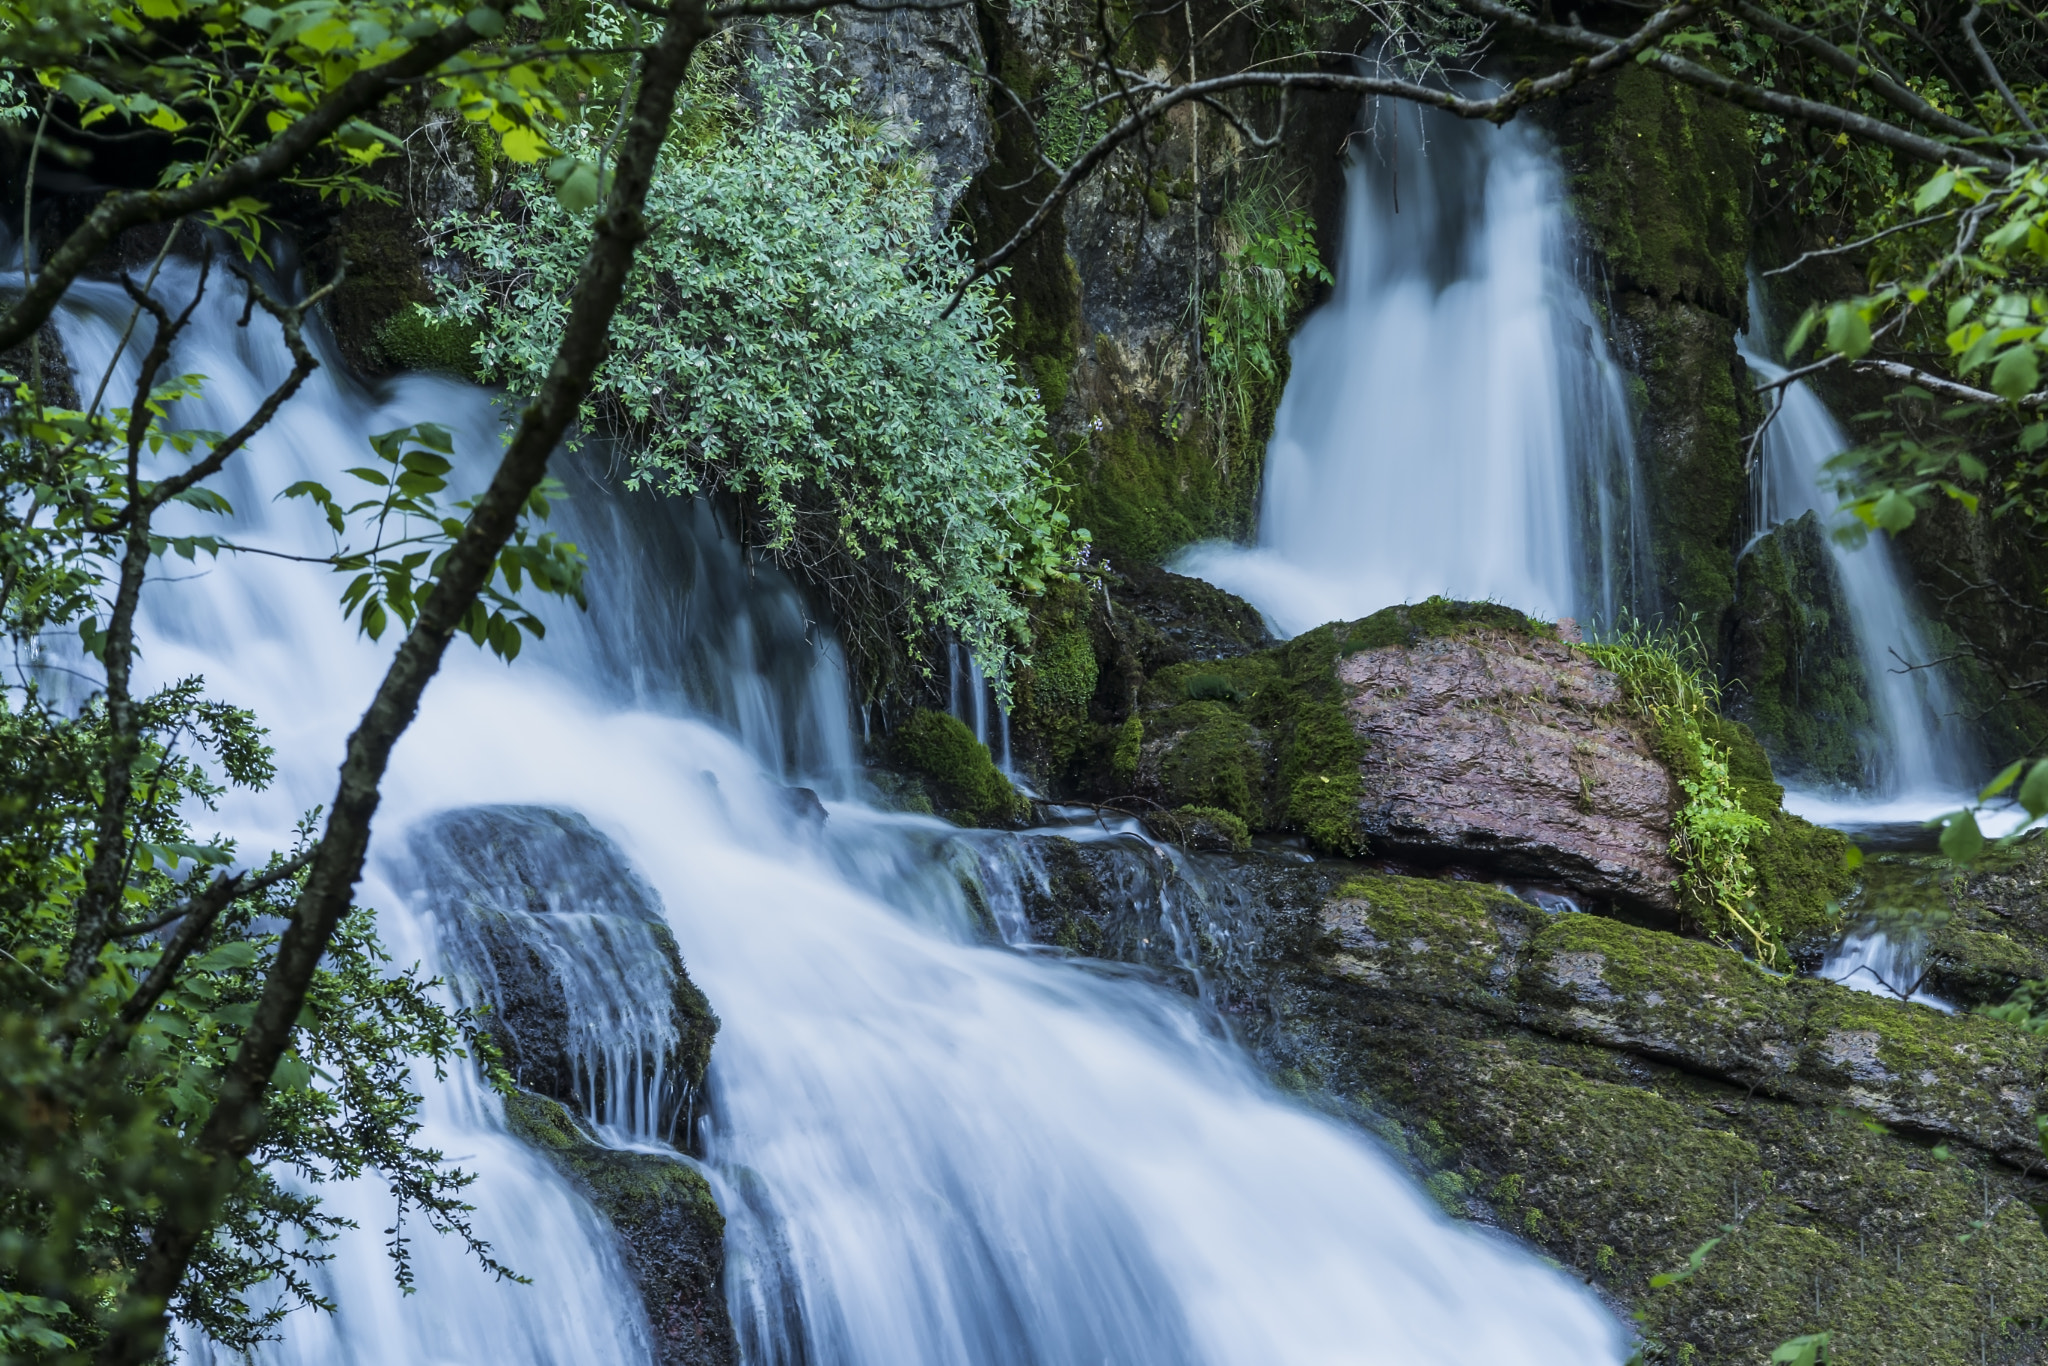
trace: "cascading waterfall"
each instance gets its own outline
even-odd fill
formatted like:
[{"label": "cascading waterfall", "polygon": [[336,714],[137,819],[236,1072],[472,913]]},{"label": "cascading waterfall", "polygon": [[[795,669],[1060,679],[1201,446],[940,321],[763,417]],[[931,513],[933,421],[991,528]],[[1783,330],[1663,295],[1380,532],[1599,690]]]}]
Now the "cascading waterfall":
[{"label": "cascading waterfall", "polygon": [[[1823,823],[1867,824],[1920,818],[1955,807],[1982,777],[1977,749],[1938,668],[1908,668],[1932,660],[1895,551],[1884,534],[1873,534],[1855,547],[1828,536],[1826,543],[1872,703],[1875,734],[1868,745],[1865,782],[1856,794],[1788,791],[1787,806]],[[1840,506],[1825,464],[1851,444],[1822,401],[1803,380],[1784,387],[1782,400],[1762,436],[1752,475],[1752,517],[1756,537],[1812,511],[1829,532],[1854,520]],[[1751,369],[1767,382],[1781,380],[1788,371],[1770,357],[1761,292],[1751,289],[1749,329],[1738,339],[1738,349]]]},{"label": "cascading waterfall", "polygon": [[1291,346],[1292,367],[1268,450],[1256,548],[1206,544],[1184,554],[1175,566],[1246,598],[1284,635],[1435,594],[1500,601],[1542,617],[1574,616],[1596,627],[1649,608],[1627,392],[1584,291],[1573,278],[1562,179],[1539,134],[1519,123],[1496,129],[1389,101],[1352,143],[1343,252],[1332,298],[1304,322]]},{"label": "cascading waterfall", "polygon": [[[1372,1142],[1273,1093],[1197,1000],[1133,976],[989,943],[946,858],[992,856],[988,840],[839,798],[824,825],[793,812],[788,780],[843,794],[858,786],[838,657],[783,581],[749,571],[696,512],[600,492],[583,475],[561,518],[592,556],[590,616],[549,609],[550,634],[511,667],[458,648],[394,756],[362,896],[400,959],[472,976],[482,969],[442,942],[450,899],[616,915],[638,896],[579,869],[580,828],[621,849],[722,1019],[698,1136],[729,1224],[729,1298],[747,1362],[901,1366],[1383,1362],[1574,1366],[1621,1360],[1626,1335],[1584,1289],[1503,1239],[1449,1221]],[[323,1192],[359,1225],[315,1277],[340,1312],[294,1315],[262,1360],[295,1363],[641,1363],[652,1359],[647,1321],[596,1215],[506,1130],[497,1100],[464,1073],[439,1084],[422,1072],[427,1140],[475,1172],[478,1229],[532,1286],[489,1280],[451,1240],[416,1234],[420,1294],[400,1296],[381,1256],[386,1196],[373,1182]],[[334,575],[251,555],[147,587],[146,666],[157,679],[203,672],[216,694],[258,711],[280,752],[276,788],[223,801],[219,819],[250,853],[284,843],[295,815],[327,799],[340,746],[389,656],[338,619]],[[267,501],[268,491],[360,462],[364,435],[431,417],[455,430],[459,471],[488,469],[500,430],[489,394],[418,375],[365,391],[328,367],[307,383],[226,481],[238,541],[296,547],[326,540],[311,508]],[[173,368],[211,377],[179,421],[226,430],[284,370],[274,326],[220,290],[203,306]],[[109,365],[125,302],[113,287],[83,285],[61,321],[67,349],[81,374]],[[630,1032],[661,981],[627,969],[585,1025]],[[659,1139],[660,1095],[617,1108],[623,1142]],[[500,812],[494,833],[449,839],[450,810]],[[517,861],[487,854],[523,820],[543,824]],[[160,289],[181,303],[195,272],[172,266]],[[118,362],[116,384],[133,384],[133,353]]]}]

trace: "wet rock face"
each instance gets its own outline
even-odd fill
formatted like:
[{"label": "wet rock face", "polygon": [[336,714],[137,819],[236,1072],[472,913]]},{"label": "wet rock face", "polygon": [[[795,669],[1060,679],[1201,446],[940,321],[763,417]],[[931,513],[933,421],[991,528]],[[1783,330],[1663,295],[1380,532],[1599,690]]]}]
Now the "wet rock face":
[{"label": "wet rock face", "polygon": [[[2031,1123],[2048,1069],[2048,1042],[1984,1017],[1954,1017],[1819,982],[1770,977],[1719,947],[1585,914],[1552,915],[1484,884],[1381,874],[1331,860],[1302,864],[1256,855],[1192,864],[1212,897],[1211,921],[1200,930],[1209,993],[1282,1084],[1375,1132],[1454,1216],[1496,1225],[1539,1246],[1641,1318],[1655,1360],[1710,1366],[1760,1361],[1786,1337],[1829,1328],[1843,1360],[1916,1364],[2039,1361],[2048,1296],[2048,1240],[2029,1205],[2040,1160]],[[1652,1287],[1710,1239],[1719,1240],[1702,1265],[1675,1285]]]},{"label": "wet rock face", "polygon": [[643,1295],[659,1366],[730,1366],[739,1359],[722,1289],[724,1220],[704,1176],[686,1163],[660,1154],[606,1148],[590,1142],[559,1103],[522,1091],[506,1099],[507,1119],[514,1132],[541,1151],[603,1214],[617,1236],[621,1256]]},{"label": "wet rock face", "polygon": [[470,1005],[490,1007],[485,1023],[518,1085],[567,1104],[587,1121],[617,1125],[674,1142],[688,1142],[688,1112],[702,1083],[718,1021],[687,974],[655,893],[636,875],[620,850],[578,816],[541,808],[475,807],[444,814],[411,833],[412,864],[400,879],[436,917],[457,990]]},{"label": "wet rock face", "polygon": [[1353,692],[1346,709],[1366,746],[1360,807],[1362,828],[1376,850],[1468,860],[1506,873],[1561,881],[1597,898],[1668,913],[1677,907],[1673,887],[1679,873],[1669,851],[1674,787],[1614,677],[1561,642],[1489,631],[1427,639],[1413,646],[1368,650],[1338,660],[1337,678]]},{"label": "wet rock face", "polygon": [[607,1220],[645,1304],[660,1366],[729,1366],[738,1356],[722,1290],[723,1218],[702,1175],[677,1155],[608,1147],[596,1135],[623,1130],[640,1142],[685,1143],[718,1022],[684,968],[655,891],[637,876],[620,848],[578,816],[545,808],[502,806],[449,811],[411,832],[411,862],[398,881],[437,918],[452,980],[466,1004],[489,1006],[486,1024],[518,1089],[504,1099],[509,1127],[561,1170]]}]

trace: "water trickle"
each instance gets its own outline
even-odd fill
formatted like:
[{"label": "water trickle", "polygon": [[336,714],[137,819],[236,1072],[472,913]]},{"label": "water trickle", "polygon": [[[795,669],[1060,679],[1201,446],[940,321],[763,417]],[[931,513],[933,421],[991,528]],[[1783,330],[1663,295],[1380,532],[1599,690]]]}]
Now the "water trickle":
[{"label": "water trickle", "polygon": [[[838,656],[785,583],[746,564],[689,510],[600,492],[598,476],[574,472],[579,491],[565,514],[592,558],[590,617],[549,609],[550,633],[511,669],[476,652],[455,651],[393,759],[362,890],[397,956],[470,981],[504,969],[473,927],[509,925],[563,986],[572,1089],[635,1144],[660,1133],[675,1103],[652,1014],[666,987],[645,936],[655,906],[723,1022],[696,1133],[728,1220],[728,1296],[747,1362],[856,1366],[1166,1366],[1354,1362],[1567,1366],[1620,1362],[1626,1335],[1581,1286],[1506,1241],[1452,1222],[1369,1140],[1277,1096],[1198,999],[1146,978],[1003,945],[948,858],[984,866],[973,836],[861,805]],[[448,1240],[416,1236],[420,1294],[398,1295],[378,1246],[390,1212],[373,1181],[323,1192],[358,1224],[314,1278],[342,1307],[333,1318],[296,1314],[264,1362],[607,1366],[653,1359],[646,1319],[600,1222],[548,1167],[507,1135],[498,1101],[463,1073],[439,1083],[423,1071],[425,1139],[477,1173],[478,1228],[532,1285],[490,1281]],[[337,620],[335,578],[317,567],[246,559],[148,585],[146,666],[158,679],[194,673],[271,725],[281,774],[272,792],[225,800],[218,819],[251,852],[285,843],[297,814],[328,798],[340,746],[390,654]],[[234,535],[253,544],[323,544],[317,515],[268,492],[360,462],[363,436],[431,417],[455,429],[459,468],[474,483],[498,450],[497,414],[482,391],[421,377],[366,391],[328,370],[315,377],[236,468]],[[229,429],[283,369],[275,330],[221,291],[172,364],[212,378],[183,421]],[[110,360],[118,296],[92,285],[62,320],[67,350],[83,372]],[[1103,890],[1171,939],[1172,869]],[[822,827],[786,785],[795,779],[836,794]],[[164,291],[181,302],[192,272],[172,269]]]},{"label": "water trickle", "polygon": [[[1922,667],[1934,657],[1922,633],[1900,562],[1887,536],[1877,532],[1854,548],[1829,535],[1825,540],[1868,687],[1876,732],[1865,746],[1865,779],[1855,794],[1788,791],[1787,807],[1828,824],[1876,824],[1917,819],[1961,804],[1982,773],[1977,750],[1940,670]],[[1782,402],[1762,436],[1751,474],[1753,524],[1758,537],[1811,511],[1830,532],[1853,521],[1840,505],[1825,464],[1851,444],[1821,400],[1803,380],[1784,387]],[[1768,355],[1762,295],[1752,288],[1749,326],[1737,346],[1751,370],[1767,381],[1781,380],[1788,372]]]},{"label": "water trickle", "polygon": [[1500,601],[1545,618],[1572,616],[1595,627],[1650,608],[1627,390],[1573,266],[1562,179],[1539,134],[1519,123],[1495,129],[1388,101],[1352,143],[1343,249],[1332,297],[1303,323],[1291,346],[1292,366],[1268,451],[1256,547],[1209,544],[1185,552],[1175,566],[1247,598],[1284,635],[1434,594]]}]

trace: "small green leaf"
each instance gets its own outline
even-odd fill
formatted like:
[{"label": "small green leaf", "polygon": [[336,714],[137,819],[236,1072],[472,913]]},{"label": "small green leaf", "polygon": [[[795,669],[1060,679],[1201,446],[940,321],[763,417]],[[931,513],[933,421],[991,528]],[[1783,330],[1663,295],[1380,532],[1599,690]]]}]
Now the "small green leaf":
[{"label": "small green leaf", "polygon": [[2022,343],[2007,350],[1996,363],[1990,381],[1992,390],[2010,401],[2017,401],[2032,392],[2039,384],[2039,362],[2032,344]]},{"label": "small green leaf", "polygon": [[1948,197],[1956,182],[1956,173],[1953,168],[1946,168],[1921,187],[1914,199],[1914,211],[1923,213],[1939,204]]},{"label": "small green leaf", "polygon": [[1977,823],[1974,811],[1964,810],[1943,818],[1945,823],[1939,841],[1942,854],[1952,861],[1961,864],[1968,864],[1974,861],[1981,851],[1985,841]]},{"label": "small green leaf", "polygon": [[1773,1350],[1770,1359],[1774,1366],[1820,1366],[1828,1360],[1827,1349],[1831,1339],[1831,1333],[1823,1332],[1788,1340]]},{"label": "small green leaf", "polygon": [[1851,360],[1859,359],[1871,349],[1872,341],[1869,325],[1860,309],[1850,304],[1843,303],[1834,305],[1828,310],[1826,344],[1828,350],[1838,353]]},{"label": "small green leaf", "polygon": [[464,18],[470,27],[485,39],[498,37],[504,30],[504,18],[501,12],[487,6],[478,6],[467,13]]},{"label": "small green leaf", "polygon": [[2048,759],[2034,763],[2020,787],[2017,799],[2032,819],[2039,819],[2048,813]]},{"label": "small green leaf", "polygon": [[1904,531],[1912,524],[1916,515],[1916,510],[1911,500],[1896,489],[1887,489],[1873,504],[1870,511],[1870,521],[1879,528],[1894,534]]},{"label": "small green leaf", "polygon": [[2002,772],[1980,791],[1979,802],[1988,802],[2013,785],[2018,780],[2025,761],[2016,761]]}]

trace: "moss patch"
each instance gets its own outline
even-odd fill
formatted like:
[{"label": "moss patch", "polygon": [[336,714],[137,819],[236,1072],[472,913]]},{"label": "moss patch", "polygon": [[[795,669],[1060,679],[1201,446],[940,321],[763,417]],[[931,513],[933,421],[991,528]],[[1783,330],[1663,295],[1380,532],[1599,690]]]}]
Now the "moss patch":
[{"label": "moss patch", "polygon": [[478,334],[474,325],[437,318],[417,305],[399,309],[375,333],[377,348],[387,363],[399,369],[445,373],[467,378],[475,375],[474,347]]},{"label": "moss patch", "polygon": [[1243,853],[1251,848],[1250,832],[1244,821],[1230,811],[1205,806],[1184,806],[1148,817],[1144,823],[1154,835],[1190,849],[1223,853]]},{"label": "moss patch", "polygon": [[724,1220],[706,1179],[686,1162],[659,1154],[615,1150],[588,1141],[561,1104],[524,1091],[505,1097],[506,1120],[513,1133],[538,1150],[572,1182],[604,1216],[618,1238],[620,1252],[644,1299],[661,1366],[728,1366],[739,1357],[722,1290]]},{"label": "moss patch", "polygon": [[921,708],[913,711],[889,739],[889,756],[897,766],[929,782],[933,807],[957,823],[972,825],[994,825],[1022,819],[1029,815],[1029,805],[997,768],[989,752],[958,719],[946,713]]}]

